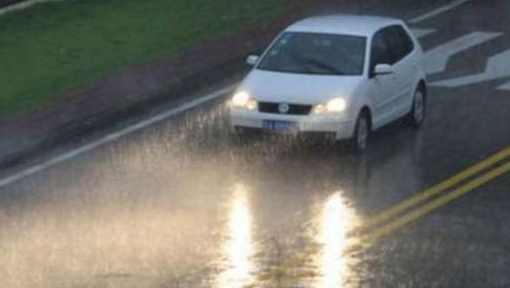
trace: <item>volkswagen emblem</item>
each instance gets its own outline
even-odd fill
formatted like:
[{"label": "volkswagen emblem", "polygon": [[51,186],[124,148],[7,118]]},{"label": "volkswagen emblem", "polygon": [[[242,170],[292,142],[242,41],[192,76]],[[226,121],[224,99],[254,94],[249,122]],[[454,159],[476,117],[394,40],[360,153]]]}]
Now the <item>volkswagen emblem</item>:
[{"label": "volkswagen emblem", "polygon": [[290,108],[289,104],[285,103],[280,103],[278,107],[278,111],[282,114],[287,114],[289,112]]}]

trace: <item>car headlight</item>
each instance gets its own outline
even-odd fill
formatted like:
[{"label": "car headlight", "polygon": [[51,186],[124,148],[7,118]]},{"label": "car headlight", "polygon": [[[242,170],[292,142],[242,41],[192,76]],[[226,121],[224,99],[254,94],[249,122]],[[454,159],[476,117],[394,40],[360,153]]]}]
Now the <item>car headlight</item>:
[{"label": "car headlight", "polygon": [[243,108],[250,110],[255,110],[257,107],[257,101],[253,99],[252,98],[248,92],[244,91],[239,91],[234,94],[234,95],[231,100],[230,103],[232,107]]},{"label": "car headlight", "polygon": [[313,110],[314,114],[335,113],[340,113],[345,111],[347,107],[347,103],[345,99],[341,98],[335,98],[331,100],[324,104],[319,104],[315,106]]}]

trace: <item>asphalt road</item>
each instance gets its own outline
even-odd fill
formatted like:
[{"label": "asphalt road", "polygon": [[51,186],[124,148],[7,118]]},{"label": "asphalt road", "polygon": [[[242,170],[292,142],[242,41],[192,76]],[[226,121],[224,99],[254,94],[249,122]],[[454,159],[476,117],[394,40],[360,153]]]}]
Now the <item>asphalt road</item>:
[{"label": "asphalt road", "polygon": [[[510,73],[503,68],[510,45],[510,2],[503,0],[474,0],[444,9],[445,1],[400,1],[391,5],[383,3],[367,12],[411,19],[429,58],[430,82],[428,120],[419,133],[398,122],[376,133],[366,156],[348,155],[330,145],[316,141],[263,136],[241,144],[228,133],[225,103],[222,98],[106,144],[11,183],[4,182],[0,189],[0,287],[219,287],[223,288],[258,287],[510,287],[510,233],[508,151],[489,161],[483,160],[510,145],[510,127],[508,117],[510,109]],[[482,164],[452,179],[454,175],[477,163]],[[6,177],[24,169],[4,171]],[[501,54],[487,67],[490,58]]]}]

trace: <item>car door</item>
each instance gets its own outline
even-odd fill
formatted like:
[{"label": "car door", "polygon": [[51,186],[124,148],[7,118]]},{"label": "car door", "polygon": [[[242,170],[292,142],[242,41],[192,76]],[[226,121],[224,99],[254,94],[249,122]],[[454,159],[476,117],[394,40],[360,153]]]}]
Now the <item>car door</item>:
[{"label": "car door", "polygon": [[414,93],[414,88],[417,70],[417,66],[413,62],[412,54],[415,49],[413,41],[401,25],[396,25],[390,27],[384,31],[385,37],[389,43],[390,53],[392,54],[393,74],[397,91],[393,94],[391,111],[394,116],[389,118],[396,119],[408,113],[411,106]]},{"label": "car door", "polygon": [[385,75],[375,75],[375,66],[379,64],[385,64],[394,65],[393,57],[390,51],[390,44],[386,36],[388,28],[384,28],[375,33],[372,39],[370,53],[369,82],[370,88],[370,93],[373,105],[373,128],[375,129],[391,121],[394,113],[394,106],[395,96],[398,90],[398,88],[395,74]]}]

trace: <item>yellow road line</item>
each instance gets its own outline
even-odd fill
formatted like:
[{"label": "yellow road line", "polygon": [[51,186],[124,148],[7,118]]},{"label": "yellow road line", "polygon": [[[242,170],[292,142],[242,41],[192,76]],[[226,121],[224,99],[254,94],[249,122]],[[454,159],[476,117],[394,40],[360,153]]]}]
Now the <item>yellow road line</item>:
[{"label": "yellow road line", "polygon": [[493,165],[510,156],[510,146],[479,163],[470,167],[454,176],[406,200],[374,216],[361,224],[361,225],[350,232],[351,235],[360,233],[367,229],[371,228],[393,217],[398,214],[415,206],[439,194],[466,179]]},{"label": "yellow road line", "polygon": [[437,199],[402,216],[378,229],[373,232],[362,237],[360,242],[367,242],[369,243],[389,234],[411,222],[418,219],[447,204],[477,188],[510,171],[510,162],[505,164],[490,171],[460,187],[447,194],[442,196]]}]

